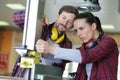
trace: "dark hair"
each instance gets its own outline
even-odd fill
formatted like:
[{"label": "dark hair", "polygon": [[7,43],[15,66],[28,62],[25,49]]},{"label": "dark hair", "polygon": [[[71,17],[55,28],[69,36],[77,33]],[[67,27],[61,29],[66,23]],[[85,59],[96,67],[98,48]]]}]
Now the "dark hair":
[{"label": "dark hair", "polygon": [[103,32],[101,25],[100,19],[96,16],[95,17],[92,13],[88,12],[83,12],[85,13],[81,13],[76,16],[75,20],[78,19],[86,19],[86,22],[90,24],[91,25],[94,23],[96,23],[97,27],[96,29],[100,32]]},{"label": "dark hair", "polygon": [[95,18],[93,14],[89,12],[83,12],[85,13],[81,13],[76,16],[75,20],[78,19],[86,19],[86,22],[90,24],[91,26],[94,22],[95,24]]},{"label": "dark hair", "polygon": [[103,28],[102,30],[101,22],[99,18],[100,17],[95,16],[95,17],[97,28],[98,31],[104,33]]},{"label": "dark hair", "polygon": [[59,15],[60,14],[64,11],[66,12],[75,14],[77,16],[79,13],[76,7],[69,5],[64,5],[66,6],[62,6],[59,11]]}]

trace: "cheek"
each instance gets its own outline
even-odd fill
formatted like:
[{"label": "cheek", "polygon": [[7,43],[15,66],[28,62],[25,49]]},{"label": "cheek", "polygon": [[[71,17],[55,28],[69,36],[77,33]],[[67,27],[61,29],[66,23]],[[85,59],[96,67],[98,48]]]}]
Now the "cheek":
[{"label": "cheek", "polygon": [[94,34],[90,33],[89,32],[88,37],[89,35],[88,40],[93,39],[93,35]]},{"label": "cheek", "polygon": [[92,35],[91,31],[85,31],[83,34],[85,38],[85,42],[89,41],[91,38],[91,33]]},{"label": "cheek", "polygon": [[83,32],[83,36],[84,34],[87,38],[88,36],[91,32],[87,29],[86,28]]},{"label": "cheek", "polygon": [[65,26],[68,28],[66,29],[70,29],[74,27],[73,26],[69,24]]}]

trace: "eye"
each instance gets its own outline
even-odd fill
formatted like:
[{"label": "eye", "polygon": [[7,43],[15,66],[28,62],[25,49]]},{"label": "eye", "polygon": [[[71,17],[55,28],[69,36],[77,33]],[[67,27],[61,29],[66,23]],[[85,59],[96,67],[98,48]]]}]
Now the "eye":
[{"label": "eye", "polygon": [[69,25],[70,24],[73,24],[73,21],[72,20],[68,20]]},{"label": "eye", "polygon": [[83,27],[79,27],[80,30],[84,30],[86,28]]},{"label": "eye", "polygon": [[74,29],[75,32],[78,32],[76,31],[78,30]]},{"label": "eye", "polygon": [[66,17],[64,16],[61,17],[64,19],[66,19]]}]

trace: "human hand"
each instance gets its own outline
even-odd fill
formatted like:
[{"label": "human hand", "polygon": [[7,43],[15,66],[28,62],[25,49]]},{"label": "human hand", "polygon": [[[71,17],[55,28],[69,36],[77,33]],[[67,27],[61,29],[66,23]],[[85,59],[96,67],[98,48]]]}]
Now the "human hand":
[{"label": "human hand", "polygon": [[45,26],[49,24],[47,16],[46,15],[43,17],[43,21],[42,26]]},{"label": "human hand", "polygon": [[41,39],[37,40],[37,41],[35,46],[37,51],[38,52],[46,54],[49,53],[50,54],[55,55],[55,47],[50,45],[48,42]]}]

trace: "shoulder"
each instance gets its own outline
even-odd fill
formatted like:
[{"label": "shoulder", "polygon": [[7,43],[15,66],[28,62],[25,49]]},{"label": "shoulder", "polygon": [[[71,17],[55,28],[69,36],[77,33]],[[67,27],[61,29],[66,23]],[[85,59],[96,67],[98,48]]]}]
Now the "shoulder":
[{"label": "shoulder", "polygon": [[65,38],[61,44],[60,45],[65,48],[72,48],[72,42],[66,35],[65,33]]},{"label": "shoulder", "polygon": [[68,38],[66,34],[65,35],[65,41],[68,42],[72,43],[72,41]]},{"label": "shoulder", "polygon": [[110,41],[115,42],[115,41],[112,37],[105,35],[104,34],[101,40],[106,41]]},{"label": "shoulder", "polygon": [[52,28],[55,23],[54,21],[53,23],[49,24],[48,27]]},{"label": "shoulder", "polygon": [[117,44],[115,40],[115,39],[112,38],[112,37],[105,35],[104,34],[100,42],[106,44],[110,44],[108,45],[114,46],[115,45],[116,47]]}]

